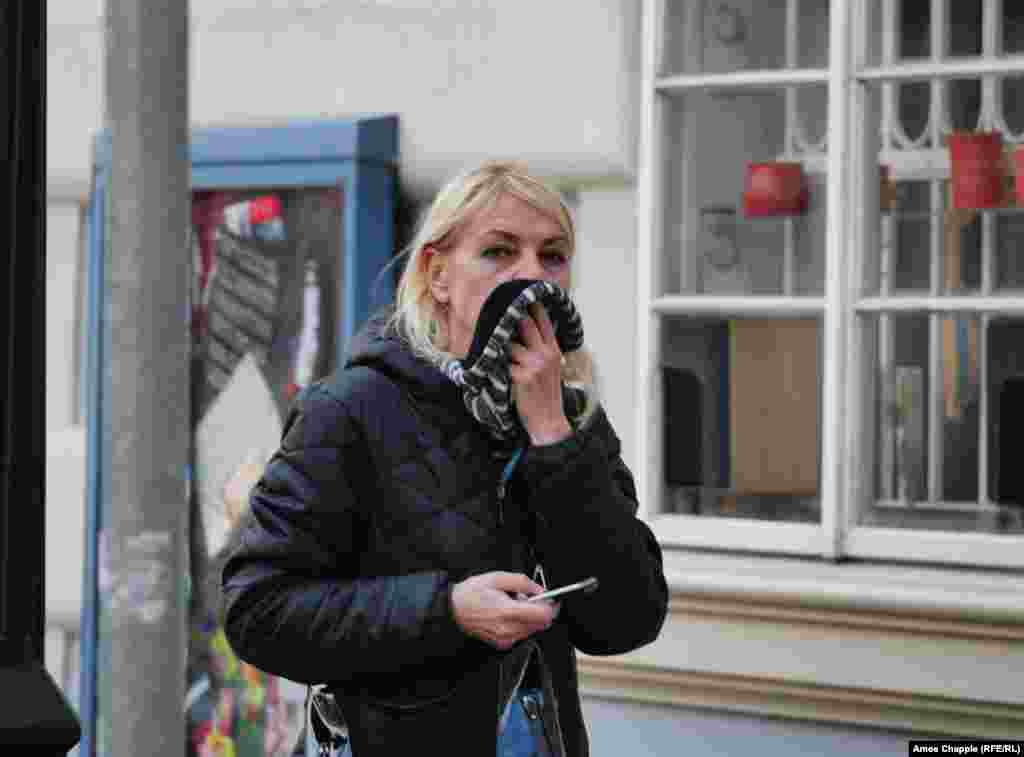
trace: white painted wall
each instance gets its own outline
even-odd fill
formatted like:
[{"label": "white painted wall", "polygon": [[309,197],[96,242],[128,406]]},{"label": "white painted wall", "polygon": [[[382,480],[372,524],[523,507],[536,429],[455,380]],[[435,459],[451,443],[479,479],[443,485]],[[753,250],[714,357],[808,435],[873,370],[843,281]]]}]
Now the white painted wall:
[{"label": "white painted wall", "polygon": [[78,202],[56,201],[51,200],[48,205],[46,235],[47,298],[46,331],[46,418],[47,430],[59,430],[71,425],[77,399],[71,375],[73,367],[72,357],[75,345],[76,293],[80,212]]},{"label": "white painted wall", "polygon": [[[73,187],[63,186],[49,197],[46,233],[47,300],[46,305],[46,438],[45,519],[45,583],[47,623],[64,628],[76,628],[80,617],[84,559],[85,473],[85,434],[83,425],[73,425],[78,397],[73,374],[77,311],[76,287],[79,257],[80,192]],[[63,683],[62,650],[52,644],[53,634],[47,633],[46,661],[55,680]]]},{"label": "white painted wall", "polygon": [[580,310],[585,332],[585,342],[594,354],[602,403],[623,445],[623,459],[632,470],[636,471],[634,398],[636,370],[635,341],[636,309],[636,220],[635,193],[632,186],[580,190],[576,195],[577,251],[573,274],[574,300]]},{"label": "white painted wall", "polygon": [[[300,118],[334,118],[373,113],[398,113],[403,184],[419,196],[429,195],[442,180],[467,163],[495,155],[525,159],[543,174],[574,179],[632,175],[634,168],[635,99],[639,56],[639,4],[629,0],[515,0],[349,0],[340,3],[323,0],[193,0],[191,7],[191,119],[197,126],[271,123]],[[103,121],[103,0],[49,0],[48,170],[51,178],[87,178],[90,164],[90,139]]]},{"label": "white painted wall", "polygon": [[45,577],[46,585],[46,610],[49,622],[57,622],[64,627],[76,624],[80,615],[84,564],[84,542],[86,457],[84,426],[49,431],[47,435]]},{"label": "white painted wall", "polygon": [[47,139],[46,143],[48,183],[51,187],[50,194],[72,184],[88,185],[91,172],[91,142],[94,135],[102,126],[104,102],[104,56],[102,26],[103,0],[47,0]]}]

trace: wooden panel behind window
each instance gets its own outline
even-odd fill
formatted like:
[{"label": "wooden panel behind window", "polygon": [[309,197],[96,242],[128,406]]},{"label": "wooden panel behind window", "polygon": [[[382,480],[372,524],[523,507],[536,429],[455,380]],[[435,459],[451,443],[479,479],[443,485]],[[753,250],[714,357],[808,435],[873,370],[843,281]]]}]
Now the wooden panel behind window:
[{"label": "wooden panel behind window", "polygon": [[820,363],[818,323],[806,320],[738,320],[730,322],[730,422],[732,487],[738,494],[815,494],[818,488]]}]

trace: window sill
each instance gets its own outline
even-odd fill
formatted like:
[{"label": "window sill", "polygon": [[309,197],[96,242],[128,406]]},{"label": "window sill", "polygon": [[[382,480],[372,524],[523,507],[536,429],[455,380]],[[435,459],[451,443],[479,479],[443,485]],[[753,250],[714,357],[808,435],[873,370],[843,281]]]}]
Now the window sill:
[{"label": "window sill", "polygon": [[846,562],[836,564],[816,559],[729,555],[665,547],[665,572],[674,594],[747,600],[762,604],[775,604],[825,610],[892,614],[968,624],[987,623],[1018,625],[1024,639],[1024,578],[1018,570],[1004,572],[973,570],[954,566],[941,568]]},{"label": "window sill", "polygon": [[657,642],[618,658],[580,658],[581,690],[590,696],[910,731],[984,737],[1024,737],[1024,693],[1018,683],[1024,679],[1024,605],[1020,574],[856,563],[834,564],[811,559],[733,555],[664,547],[665,567],[671,590],[670,614]]}]

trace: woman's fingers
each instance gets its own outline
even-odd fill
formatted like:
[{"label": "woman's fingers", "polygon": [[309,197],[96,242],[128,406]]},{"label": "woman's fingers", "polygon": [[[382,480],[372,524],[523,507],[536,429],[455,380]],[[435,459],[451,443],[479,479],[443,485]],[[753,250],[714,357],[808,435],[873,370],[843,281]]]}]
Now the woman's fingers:
[{"label": "woman's fingers", "polygon": [[534,595],[543,589],[523,574],[492,572],[471,577],[455,585],[450,596],[455,620],[465,632],[501,649],[506,649],[517,642],[549,627],[558,613],[558,607],[545,602],[532,603],[514,599],[517,594]]},{"label": "woman's fingers", "polygon": [[519,364],[523,362],[529,354],[529,350],[524,346],[511,341],[507,348],[508,355],[511,363],[515,364]]},{"label": "woman's fingers", "polygon": [[557,360],[560,367],[562,355],[554,332],[554,328],[545,308],[538,303],[534,303],[530,308],[528,315],[520,320],[519,330],[522,343],[510,341],[508,345],[508,354],[513,363],[523,364],[531,353],[536,355],[542,360]]},{"label": "woman's fingers", "polygon": [[528,347],[536,346],[542,344],[551,344],[556,343],[554,328],[546,308],[540,303],[533,303],[527,307],[527,316],[520,320],[520,333],[524,344]]},{"label": "woman's fingers", "polygon": [[479,580],[482,584],[505,592],[509,594],[522,593],[530,595],[542,592],[543,588],[524,574],[501,571],[488,572],[472,578]]},{"label": "woman's fingers", "polygon": [[538,306],[535,304],[528,306],[526,316],[519,320],[519,331],[522,342],[528,348],[535,347],[543,342],[543,338],[539,329],[534,313],[534,308]]},{"label": "woman's fingers", "polygon": [[538,327],[540,333],[545,341],[550,343],[557,342],[553,323],[550,318],[547,308],[539,303],[534,303],[530,308],[531,314]]},{"label": "woman's fingers", "polygon": [[569,436],[572,431],[564,412],[561,387],[562,369],[562,354],[554,335],[554,328],[543,306],[535,303],[530,309],[527,317],[521,318],[520,333],[523,345],[512,343],[508,346],[509,370],[516,409],[532,443],[536,445],[552,444]]}]

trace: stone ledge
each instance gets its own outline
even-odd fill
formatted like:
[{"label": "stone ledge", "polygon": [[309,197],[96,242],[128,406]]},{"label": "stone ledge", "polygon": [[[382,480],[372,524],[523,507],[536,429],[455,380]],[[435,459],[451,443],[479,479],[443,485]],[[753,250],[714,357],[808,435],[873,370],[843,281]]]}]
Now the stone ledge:
[{"label": "stone ledge", "polygon": [[1020,739],[1024,736],[1024,707],[895,692],[804,684],[782,680],[716,673],[676,670],[630,664],[621,660],[581,657],[579,662],[580,688],[582,696],[650,704],[709,709],[766,717],[781,717],[821,723],[834,723],[905,731],[920,735],[954,735],[966,737]]},{"label": "stone ledge", "polygon": [[951,566],[942,568],[859,562],[834,563],[822,560],[760,555],[725,554],[667,547],[664,551],[665,571],[674,597],[705,597],[717,602],[733,600],[762,607],[817,609],[831,614],[844,613],[859,617],[927,619],[965,629],[971,627],[1024,628],[1024,575],[1019,571],[973,570]]},{"label": "stone ledge", "polygon": [[[669,575],[672,594],[665,626],[657,642],[615,659],[580,655],[581,692],[588,696],[810,720],[916,732],[994,738],[1024,738],[1024,633],[1007,577],[969,575],[949,571],[943,594],[931,592],[940,573],[929,571],[892,572],[888,596],[871,602],[871,586],[882,585],[875,569],[845,571],[846,566],[810,565],[802,572],[779,561],[732,557],[737,571],[711,571],[731,563],[725,556],[697,556],[687,574],[676,563]],[[968,594],[972,586],[979,588],[958,615],[952,598]]]}]

